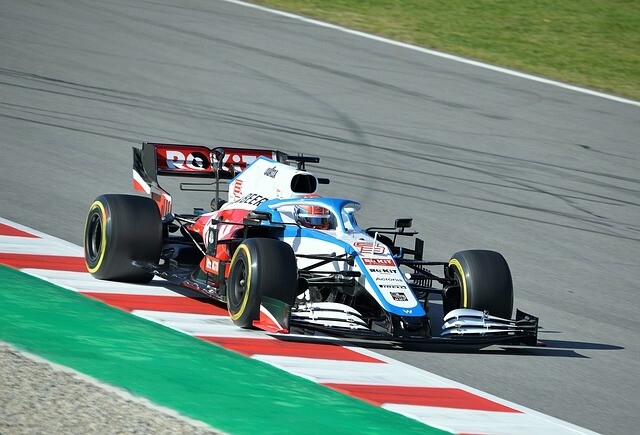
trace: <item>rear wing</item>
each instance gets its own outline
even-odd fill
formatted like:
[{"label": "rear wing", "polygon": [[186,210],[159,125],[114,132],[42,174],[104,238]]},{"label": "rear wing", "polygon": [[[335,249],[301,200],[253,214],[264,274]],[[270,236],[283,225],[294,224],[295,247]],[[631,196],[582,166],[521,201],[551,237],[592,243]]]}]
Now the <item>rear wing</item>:
[{"label": "rear wing", "polygon": [[142,149],[133,148],[134,158],[134,171],[137,165],[151,176],[160,175],[207,177],[225,179],[232,179],[260,156],[266,157],[283,163],[287,162],[287,155],[281,152],[273,150],[263,150],[244,148],[221,147],[210,149],[204,146],[196,145],[167,144],[153,143],[142,143]]},{"label": "rear wing", "polygon": [[171,212],[171,195],[159,186],[157,175],[188,177],[214,178],[216,186],[216,205],[219,198],[219,180],[232,180],[249,165],[261,156],[283,163],[297,162],[298,169],[304,169],[306,163],[319,163],[319,157],[301,156],[292,156],[276,150],[266,150],[247,148],[219,147],[211,149],[207,147],[198,145],[143,143],[141,149],[133,147],[133,189],[147,193],[158,205],[163,218]]}]

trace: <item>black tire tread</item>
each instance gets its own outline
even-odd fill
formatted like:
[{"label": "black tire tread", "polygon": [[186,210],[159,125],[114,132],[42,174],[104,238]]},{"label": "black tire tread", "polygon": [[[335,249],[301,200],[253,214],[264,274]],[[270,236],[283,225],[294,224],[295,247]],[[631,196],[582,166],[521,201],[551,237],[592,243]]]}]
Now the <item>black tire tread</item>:
[{"label": "black tire tread", "polygon": [[[259,319],[259,309],[262,296],[267,296],[292,305],[297,295],[297,262],[291,246],[279,240],[264,238],[249,238],[242,243],[249,249],[252,264],[246,266],[251,268],[251,281],[248,288],[249,293],[246,306],[243,313],[234,320],[235,324],[243,328],[252,328],[253,321]],[[230,315],[236,316],[239,311],[238,306],[240,302],[235,300],[235,294],[232,290],[233,283],[229,282],[228,287],[228,307]],[[246,261],[246,254],[242,251],[238,253],[239,259],[234,256],[234,260],[231,265],[230,279],[235,278],[234,271],[235,264],[241,261]]]},{"label": "black tire tread", "polygon": [[465,306],[461,288],[460,307],[486,311],[492,315],[504,318],[510,318],[513,310],[513,290],[512,277],[507,263],[503,256],[498,252],[486,250],[468,250],[457,252],[452,256],[452,260],[456,259],[462,267],[463,271],[458,271],[457,266],[450,264],[453,272],[464,273],[467,290],[467,301]]},{"label": "black tire tread", "polygon": [[[132,260],[156,263],[160,255],[162,243],[162,222],[157,204],[149,198],[134,195],[114,194],[106,194],[98,197],[95,201],[101,203],[105,210],[106,216],[106,221],[101,224],[106,226],[106,238],[100,242],[106,244],[104,256],[97,270],[91,273],[98,279],[135,283],[149,282],[154,275],[130,264]],[[96,263],[89,256],[87,248],[89,241],[88,227],[93,209],[90,209],[85,228],[85,259],[88,266],[95,267]]]}]

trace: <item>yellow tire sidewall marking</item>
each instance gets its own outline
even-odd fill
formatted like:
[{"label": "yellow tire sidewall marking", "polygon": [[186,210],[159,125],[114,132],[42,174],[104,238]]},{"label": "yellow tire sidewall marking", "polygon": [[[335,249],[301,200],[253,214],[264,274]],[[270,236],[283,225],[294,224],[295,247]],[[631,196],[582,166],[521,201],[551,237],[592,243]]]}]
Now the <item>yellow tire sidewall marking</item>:
[{"label": "yellow tire sidewall marking", "polygon": [[460,274],[462,281],[462,293],[463,299],[461,307],[466,309],[468,300],[467,293],[467,288],[466,281],[465,272],[460,263],[457,259],[451,259],[448,266],[455,266]]},{"label": "yellow tire sidewall marking", "polygon": [[[102,232],[101,236],[102,242],[100,248],[100,252],[98,260],[94,268],[90,267],[85,258],[85,263],[89,272],[94,273],[99,270],[103,261],[106,250],[106,227],[107,223],[106,212],[103,204],[99,201],[95,201],[90,208],[89,217],[91,215],[95,207],[99,208],[101,212],[102,220]],[[86,233],[85,235],[85,241],[86,239]]]},{"label": "yellow tire sidewall marking", "polygon": [[252,265],[251,256],[248,247],[244,244],[240,244],[233,256],[231,264],[234,264],[237,257],[241,250],[244,251],[247,259],[247,263],[246,268],[248,270],[247,274],[246,285],[242,303],[240,308],[236,314],[229,313],[230,316],[234,321],[240,318],[243,314],[246,308],[249,297],[250,292],[251,280],[251,263]]}]

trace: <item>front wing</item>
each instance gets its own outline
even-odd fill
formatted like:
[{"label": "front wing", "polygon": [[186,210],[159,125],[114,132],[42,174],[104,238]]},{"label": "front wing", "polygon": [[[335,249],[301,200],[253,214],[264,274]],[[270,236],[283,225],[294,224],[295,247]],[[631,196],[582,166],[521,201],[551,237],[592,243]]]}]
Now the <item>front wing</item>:
[{"label": "front wing", "polygon": [[444,319],[443,331],[440,336],[406,335],[395,335],[391,332],[366,328],[356,322],[350,321],[350,325],[343,321],[339,327],[337,322],[319,319],[313,320],[306,316],[296,316],[294,312],[290,322],[292,329],[304,334],[318,332],[348,338],[397,342],[413,342],[437,344],[479,345],[484,346],[494,344],[528,345],[533,346],[538,344],[537,336],[539,318],[518,310],[514,320],[497,318],[481,311],[466,309],[459,309],[449,312]]}]

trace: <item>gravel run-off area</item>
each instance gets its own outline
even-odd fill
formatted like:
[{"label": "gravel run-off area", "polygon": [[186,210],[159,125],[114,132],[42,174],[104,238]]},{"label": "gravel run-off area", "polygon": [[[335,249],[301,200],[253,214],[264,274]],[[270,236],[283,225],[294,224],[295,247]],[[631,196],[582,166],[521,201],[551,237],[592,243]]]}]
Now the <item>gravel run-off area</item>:
[{"label": "gravel run-off area", "polygon": [[0,342],[0,434],[120,434],[210,434],[217,433],[202,423],[185,418],[168,409],[159,407],[144,399],[134,397],[125,391],[110,386],[61,366],[55,365],[30,354],[22,352],[10,345]]}]

